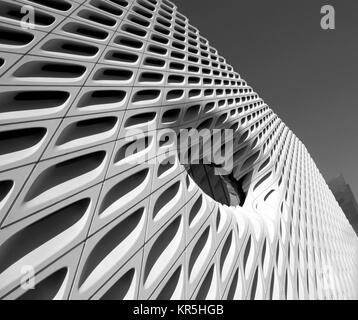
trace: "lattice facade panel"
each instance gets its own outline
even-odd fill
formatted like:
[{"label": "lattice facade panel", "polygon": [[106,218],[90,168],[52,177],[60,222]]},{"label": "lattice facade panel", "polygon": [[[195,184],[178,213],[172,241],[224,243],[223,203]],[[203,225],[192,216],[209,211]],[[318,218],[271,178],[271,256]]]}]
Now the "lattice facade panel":
[{"label": "lattice facade panel", "polygon": [[[243,79],[171,3],[165,0],[0,0],[0,298],[5,299],[347,299],[358,298],[358,239],[305,147]],[[214,200],[194,180],[180,161],[175,144],[160,135],[186,128],[234,129],[233,175],[237,181],[243,181],[247,196],[243,206],[226,206]],[[130,146],[127,139],[135,129],[145,131],[141,150],[126,158],[126,151]],[[23,6],[31,6],[35,14],[34,28],[23,29]],[[32,290],[23,286],[24,272],[33,267],[36,285]]]}]

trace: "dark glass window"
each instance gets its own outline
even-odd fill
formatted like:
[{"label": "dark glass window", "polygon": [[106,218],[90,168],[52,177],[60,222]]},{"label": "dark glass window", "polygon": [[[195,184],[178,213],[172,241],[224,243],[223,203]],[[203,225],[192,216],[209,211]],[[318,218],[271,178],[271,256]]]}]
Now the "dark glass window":
[{"label": "dark glass window", "polygon": [[229,206],[243,206],[246,196],[242,186],[244,180],[237,181],[232,174],[225,176],[217,175],[215,172],[215,166],[206,164],[193,164],[188,167],[188,173],[200,188],[207,194],[216,201],[222,204]]}]

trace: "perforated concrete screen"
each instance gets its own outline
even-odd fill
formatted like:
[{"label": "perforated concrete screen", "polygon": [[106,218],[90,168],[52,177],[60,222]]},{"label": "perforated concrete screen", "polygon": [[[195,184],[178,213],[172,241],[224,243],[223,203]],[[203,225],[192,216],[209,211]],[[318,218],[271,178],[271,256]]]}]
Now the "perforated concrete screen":
[{"label": "perforated concrete screen", "polygon": [[[305,147],[254,91],[178,11],[175,5],[165,0],[0,0],[0,298],[7,299],[328,299],[358,298],[358,239]],[[179,134],[182,129],[225,129],[233,131],[232,169],[222,175],[212,174],[219,163],[190,165],[182,163],[172,132]]]}]

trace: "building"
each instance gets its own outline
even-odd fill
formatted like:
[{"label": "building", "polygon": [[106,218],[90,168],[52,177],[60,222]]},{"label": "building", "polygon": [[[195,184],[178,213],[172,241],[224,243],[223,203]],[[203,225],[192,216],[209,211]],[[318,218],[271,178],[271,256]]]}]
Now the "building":
[{"label": "building", "polygon": [[356,233],[358,236],[358,205],[355,198],[350,186],[346,182],[342,174],[329,182],[329,186],[339,204]]},{"label": "building", "polygon": [[[358,242],[357,237],[304,145],[173,4],[166,0],[74,0],[70,1],[0,0],[0,299],[353,299],[358,297]],[[207,148],[201,148],[199,163],[180,163],[177,140],[171,138],[186,128],[202,130],[225,129],[233,133],[231,161],[232,169],[218,176],[222,162],[204,163]],[[211,151],[221,151],[221,145],[213,145]],[[190,151],[194,151],[201,141],[196,141]]]}]

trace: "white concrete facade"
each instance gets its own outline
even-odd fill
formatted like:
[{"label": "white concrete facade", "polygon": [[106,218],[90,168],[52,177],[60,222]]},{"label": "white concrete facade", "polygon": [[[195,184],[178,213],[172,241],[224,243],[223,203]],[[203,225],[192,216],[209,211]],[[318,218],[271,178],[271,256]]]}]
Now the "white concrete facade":
[{"label": "white concrete facade", "polygon": [[[49,2],[32,0],[0,0],[0,179],[0,299],[51,299],[356,299],[358,295],[358,239],[304,145],[188,21],[170,1],[163,0],[58,0]],[[167,131],[202,127],[234,130],[233,176],[238,180],[246,176],[245,185],[247,196],[243,206],[229,207],[216,202],[199,187],[179,161],[174,144],[156,138]],[[133,128],[144,132],[144,149],[129,158],[124,154]],[[34,28],[23,29],[20,12],[23,5],[29,5],[36,11]],[[32,290],[27,286],[33,279],[36,287]],[[170,157],[174,161],[168,166],[165,161]],[[145,161],[134,160],[148,154]]]}]

